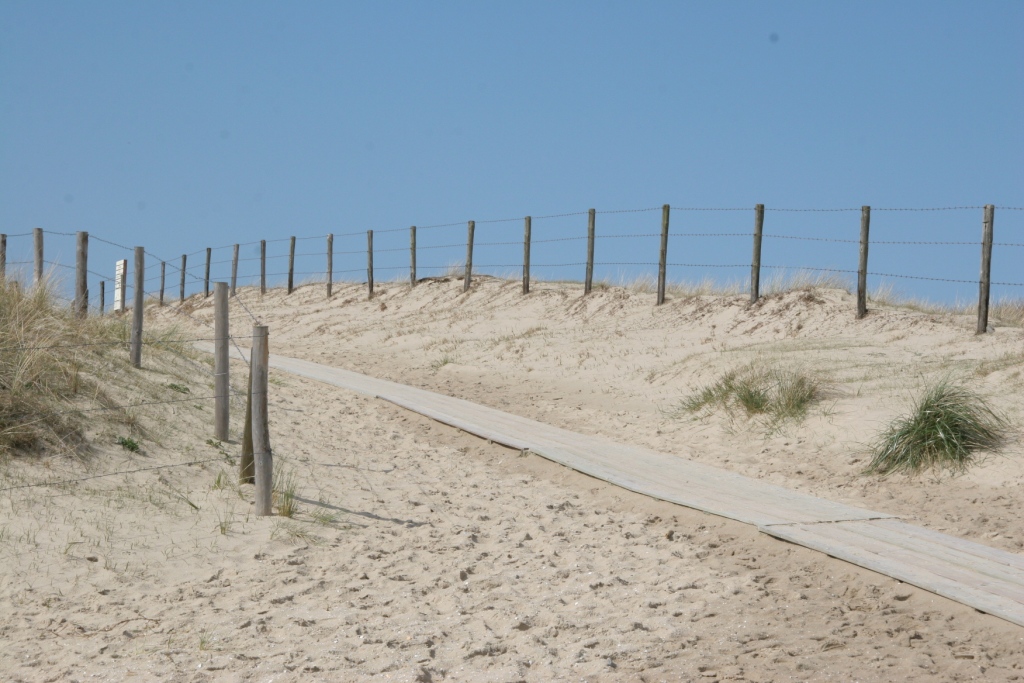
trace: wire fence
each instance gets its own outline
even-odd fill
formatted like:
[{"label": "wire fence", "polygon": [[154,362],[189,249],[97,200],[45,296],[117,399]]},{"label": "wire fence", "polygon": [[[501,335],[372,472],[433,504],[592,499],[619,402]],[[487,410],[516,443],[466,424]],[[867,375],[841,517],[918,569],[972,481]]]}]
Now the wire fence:
[{"label": "wire fence", "polygon": [[[410,228],[376,229],[371,273],[365,230],[248,241],[193,250],[171,259],[146,251],[146,297],[178,302],[196,295],[211,296],[213,281],[233,281],[240,286],[281,287],[291,280],[293,287],[326,282],[369,282],[374,272],[388,280],[403,279],[403,270],[412,278]],[[962,301],[974,295],[963,286],[979,286],[977,265],[982,244],[980,225],[983,205],[873,208],[870,240],[873,288],[900,281],[913,289],[915,283],[933,283],[907,293],[929,299]],[[663,206],[601,211],[572,211],[531,217],[530,279],[574,279],[567,269],[581,268],[575,279],[583,280],[588,266],[596,280],[616,284],[653,278],[659,265],[660,216]],[[858,275],[859,221],[847,214],[861,214],[862,207],[836,208],[765,207],[762,269],[787,275],[798,273],[829,273],[841,278]],[[668,280],[677,282],[713,280],[732,285],[749,283],[749,259],[754,208],[671,206],[671,228],[668,232]],[[476,221],[478,239],[473,246],[473,274],[518,278],[524,267],[524,242],[519,228],[525,218],[501,218]],[[466,263],[466,221],[416,226],[416,273],[461,275]],[[133,248],[100,235],[90,234],[88,281],[91,307],[110,311],[119,301],[112,264],[131,259]],[[996,250],[990,283],[1001,297],[1019,298],[1023,285],[1014,266],[1020,256],[999,258],[999,251],[1024,247],[1024,231],[1019,213],[1024,207],[997,206]],[[34,231],[7,234],[5,274],[29,283]],[[72,243],[75,233],[44,230],[47,255],[56,252],[59,256],[42,261],[45,272],[75,274]],[[587,220],[594,213],[593,261],[586,259],[590,245]],[[134,296],[133,283],[126,271],[123,288],[126,303]],[[928,252],[944,248],[958,248],[957,252]],[[330,254],[326,253],[328,238],[334,243]]]},{"label": "wire fence", "polygon": [[[654,277],[721,281],[721,272],[732,272],[731,280],[753,282],[761,270],[784,274],[819,273],[846,279],[873,277],[877,286],[893,280],[980,288],[987,305],[988,286],[1020,299],[1019,252],[1008,258],[1002,252],[1024,247],[1024,207],[961,206],[870,209],[870,234],[864,221],[865,208],[762,208],[665,206],[607,211],[577,211],[528,217],[462,222],[261,240],[197,249],[170,260],[143,250],[142,300],[159,301],[172,314],[212,330],[213,323],[192,313],[190,300],[212,295],[215,282],[231,282],[234,315],[255,326],[262,323],[250,304],[267,288],[336,282],[365,282],[372,297],[375,272],[413,284],[425,273],[460,278],[479,275],[544,280],[628,281]],[[95,234],[88,234],[88,261],[76,261],[77,233],[35,230],[0,236],[0,276],[28,288],[41,274],[53,280],[52,296],[64,305],[76,306],[78,293],[65,282],[70,277],[85,284],[86,301],[94,315],[135,299],[135,274],[128,268],[136,249]],[[207,379],[215,380],[219,374],[181,349],[188,345],[218,340],[212,335],[143,339],[141,345],[165,349]],[[215,401],[218,395],[192,396],[94,407],[70,407],[53,415],[149,409],[157,406]],[[0,493],[30,487],[66,486],[79,481],[221,461],[210,458],[0,488]],[[96,342],[6,346],[2,351],[29,352],[128,346],[126,339]],[[242,406],[251,394],[229,385],[230,399]],[[252,342],[253,335],[228,335],[243,361],[241,343]],[[994,248],[999,259],[986,260]]]}]

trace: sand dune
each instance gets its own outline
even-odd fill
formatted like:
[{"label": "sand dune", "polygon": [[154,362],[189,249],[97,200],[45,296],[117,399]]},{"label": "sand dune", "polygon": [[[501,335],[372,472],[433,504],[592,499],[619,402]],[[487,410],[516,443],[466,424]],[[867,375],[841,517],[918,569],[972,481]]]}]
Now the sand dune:
[{"label": "sand dune", "polygon": [[[251,517],[251,487],[234,488],[231,459],[238,445],[206,443],[210,408],[183,406],[173,422],[154,420],[143,460],[110,451],[89,466],[103,471],[210,458],[204,465],[147,471],[60,488],[5,492],[0,670],[8,680],[641,681],[740,680],[1018,680],[1024,673],[1024,630],[918,589],[757,533],[752,527],[641,497],[539,459],[487,443],[388,404],[276,372],[272,374],[271,420],[276,469],[292,481],[299,508],[293,519]],[[483,278],[467,296],[456,280],[380,286],[373,302],[359,286],[337,286],[331,303],[316,285],[292,293],[240,291],[241,300],[270,326],[272,351],[428,388],[578,431],[644,445],[829,498],[900,515],[909,521],[1019,553],[1022,546],[1021,444],[1014,442],[963,476],[863,477],[864,443],[902,408],[901,399],[928,379],[950,371],[968,378],[1019,426],[1022,330],[996,326],[993,334],[975,338],[972,321],[889,308],[855,322],[852,297],[839,291],[789,292],[748,307],[741,298],[676,300],[656,309],[649,295],[609,288],[584,299],[573,285],[540,284],[524,299],[514,284]],[[674,408],[694,387],[748,361],[799,366],[821,374],[830,396],[801,423],[769,426],[744,418],[680,416]],[[151,309],[152,322],[199,332],[211,318],[212,302],[190,301],[188,317]],[[232,310],[232,328],[244,335],[252,321],[240,306]],[[53,476],[22,467],[20,478]]]}]

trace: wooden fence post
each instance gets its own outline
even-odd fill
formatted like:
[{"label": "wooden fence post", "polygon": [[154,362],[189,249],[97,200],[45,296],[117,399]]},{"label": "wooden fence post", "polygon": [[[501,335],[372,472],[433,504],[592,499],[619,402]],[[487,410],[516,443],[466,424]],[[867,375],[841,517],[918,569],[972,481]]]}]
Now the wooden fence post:
[{"label": "wooden fence post", "polygon": [[159,302],[159,306],[164,306],[165,283],[166,275],[166,263],[161,260],[160,281]]},{"label": "wooden fence post", "polygon": [[266,294],[266,240],[261,240],[260,245],[261,256],[260,257],[260,290],[261,296]]},{"label": "wooden fence post", "polygon": [[475,221],[468,221],[467,253],[465,267],[464,286],[463,291],[468,292],[471,284],[472,270],[472,263],[474,239],[475,227]]},{"label": "wooden fence post", "polygon": [[183,303],[185,299],[186,279],[187,259],[187,255],[183,254],[181,258],[180,277],[180,282],[179,303]]},{"label": "wooden fence post", "polygon": [[105,303],[105,281],[101,280],[99,283],[99,315],[102,316],[104,315]]},{"label": "wooden fence post", "polygon": [[532,218],[527,215],[524,220],[524,244],[523,267],[523,295],[528,294],[530,285],[530,266],[531,244]]},{"label": "wooden fence post", "polygon": [[227,441],[229,437],[229,401],[230,395],[229,372],[229,327],[228,304],[228,284],[223,282],[214,282],[214,328],[215,346],[214,359],[215,389],[215,438],[221,441]]},{"label": "wooden fence post", "polygon": [[137,246],[134,252],[135,257],[134,288],[133,296],[134,304],[131,331],[131,338],[130,359],[133,366],[141,369],[143,327],[145,268],[145,252],[143,247]]},{"label": "wooden fence post", "polygon": [[374,282],[373,278],[374,274],[373,261],[373,230],[367,230],[367,267],[368,289],[368,300],[373,298]]},{"label": "wooden fence post", "polygon": [[80,318],[86,317],[88,313],[87,273],[88,269],[88,232],[78,231],[76,237],[76,267],[75,290],[75,314]]},{"label": "wooden fence post", "polygon": [[326,286],[326,291],[328,300],[332,297],[333,277],[333,234],[327,234],[327,263]]},{"label": "wooden fence post", "polygon": [[255,516],[268,516],[272,514],[272,491],[273,469],[268,423],[268,381],[269,359],[268,326],[254,326],[250,361],[252,377],[251,389],[252,407],[252,432],[255,484]]},{"label": "wooden fence post", "polygon": [[123,259],[116,262],[115,267],[115,277],[114,284],[115,288],[114,297],[114,308],[115,312],[119,312],[123,315],[126,310],[126,282],[128,274],[128,263],[127,259]]},{"label": "wooden fence post", "polygon": [[210,274],[211,264],[212,248],[206,248],[206,262],[205,267],[204,290],[204,298],[208,298],[210,294],[209,283],[210,285]]},{"label": "wooden fence post", "polygon": [[243,430],[242,447],[240,460],[239,479],[239,484],[255,483],[255,468],[253,451],[252,426],[252,356],[250,352],[250,368],[248,384],[248,390],[246,396],[246,410]]},{"label": "wooden fence post", "polygon": [[417,261],[416,226],[410,226],[410,279],[411,287],[415,287],[417,282]]},{"label": "wooden fence post", "polygon": [[287,287],[287,294],[292,294],[294,287],[294,264],[296,240],[295,236],[291,236],[290,242],[288,276]]},{"label": "wooden fence post", "polygon": [[989,204],[984,207],[981,265],[979,288],[979,295],[978,316],[976,334],[982,334],[987,333],[990,295],[991,257],[993,242],[994,205]]},{"label": "wooden fence post", "polygon": [[43,230],[40,228],[33,228],[34,246],[34,285],[38,286],[43,281],[44,267],[44,243]]},{"label": "wooden fence post", "polygon": [[750,289],[750,303],[752,304],[757,302],[759,298],[759,288],[761,264],[762,243],[764,214],[764,204],[755,204],[755,220],[753,242],[753,250],[751,270]]},{"label": "wooden fence post", "polygon": [[595,227],[595,220],[596,210],[592,208],[588,213],[588,233],[587,256],[585,283],[585,295],[590,293],[592,288],[594,259]]},{"label": "wooden fence post", "polygon": [[858,273],[857,310],[857,319],[861,319],[865,317],[867,312],[867,279],[869,236],[870,214],[870,206],[862,206],[860,245],[860,251]]},{"label": "wooden fence post", "polygon": [[231,273],[230,288],[229,297],[236,297],[236,290],[239,255],[239,244],[233,244],[233,253]]},{"label": "wooden fence post", "polygon": [[0,282],[6,282],[6,267],[7,245],[7,234],[0,234]]},{"label": "wooden fence post", "polygon": [[660,248],[657,299],[656,305],[661,305],[665,302],[666,284],[667,260],[668,237],[669,233],[670,204],[663,204],[661,241]]}]

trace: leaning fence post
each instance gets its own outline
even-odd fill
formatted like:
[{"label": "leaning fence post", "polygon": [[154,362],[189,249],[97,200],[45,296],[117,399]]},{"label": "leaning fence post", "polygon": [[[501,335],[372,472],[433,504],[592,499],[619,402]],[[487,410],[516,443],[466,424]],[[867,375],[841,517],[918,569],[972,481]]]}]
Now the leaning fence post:
[{"label": "leaning fence post", "polygon": [[259,291],[261,297],[266,293],[266,240],[259,240]]},{"label": "leaning fence post", "polygon": [[587,258],[584,294],[589,294],[592,288],[594,257],[595,227],[595,220],[596,210],[592,208],[588,213],[588,233]]},{"label": "leaning fence post", "polygon": [[250,352],[250,369],[246,399],[246,411],[244,423],[241,455],[240,459],[239,484],[255,483],[255,468],[253,452],[252,425],[252,356]]},{"label": "leaning fence post", "polygon": [[237,274],[238,270],[239,252],[240,244],[233,244],[233,252],[230,287],[230,297],[235,297],[236,295]]},{"label": "leaning fence post", "polygon": [[979,299],[977,329],[976,334],[987,333],[990,292],[991,257],[993,242],[994,206],[990,204],[984,207],[981,267],[979,286]]},{"label": "leaning fence post", "polygon": [[75,290],[75,314],[80,318],[86,317],[88,312],[87,274],[88,270],[88,232],[78,231],[76,237],[76,267]]},{"label": "leaning fence post", "polygon": [[105,281],[102,279],[99,283],[99,314],[101,317],[104,315],[105,303]]},{"label": "leaning fence post", "polygon": [[753,250],[751,270],[750,291],[750,303],[756,303],[759,298],[759,287],[761,264],[762,241],[764,216],[764,204],[755,204],[755,222],[753,240]]},{"label": "leaning fence post", "polygon": [[143,328],[145,251],[143,247],[136,246],[135,250],[134,267],[135,267],[134,278],[135,282],[133,296],[134,304],[131,331],[131,340],[130,359],[133,366],[141,369],[142,342]]},{"label": "leaning fence post", "polygon": [[268,381],[269,351],[267,326],[253,326],[252,350],[250,359],[252,378],[251,396],[252,400],[252,431],[255,471],[255,515],[260,516],[268,516],[272,514],[272,485],[273,471],[268,424]]},{"label": "leaning fence post", "polygon": [[529,294],[530,278],[530,262],[531,240],[532,218],[527,215],[524,220],[524,244],[523,267],[523,294]]},{"label": "leaning fence post", "polygon": [[870,206],[862,206],[859,265],[858,270],[857,315],[858,320],[865,317],[867,312],[867,278],[868,258],[869,236],[870,214]]},{"label": "leaning fence post", "polygon": [[327,234],[327,262],[326,285],[326,290],[327,298],[330,299],[332,295],[333,277],[333,234]]},{"label": "leaning fence post", "polygon": [[186,277],[187,255],[183,254],[181,258],[180,279],[180,284],[179,303],[183,303],[185,299]]},{"label": "leaning fence post", "polygon": [[373,230],[367,230],[367,268],[368,290],[368,298],[372,300],[374,287],[374,282],[373,278],[374,274],[373,259]]},{"label": "leaning fence post", "polygon": [[164,305],[165,283],[166,269],[166,263],[161,260],[160,280],[159,303],[161,307]]},{"label": "leaning fence post", "polygon": [[221,441],[227,441],[229,437],[229,399],[230,395],[229,372],[229,327],[228,304],[228,284],[223,282],[215,282],[214,287],[214,336],[215,340],[214,363],[215,387],[215,438]]},{"label": "leaning fence post", "polygon": [[661,240],[659,258],[658,290],[657,293],[657,305],[662,305],[665,300],[667,261],[667,254],[669,230],[670,206],[666,203],[663,207]]},{"label": "leaning fence post", "polygon": [[291,236],[290,240],[289,261],[288,271],[287,292],[289,294],[293,293],[294,273],[294,268],[295,252],[296,240],[295,236]]},{"label": "leaning fence post", "polygon": [[469,221],[468,224],[467,251],[464,281],[464,292],[468,292],[471,284],[473,251],[475,227],[475,221]]},{"label": "leaning fence post", "polygon": [[0,234],[0,282],[6,282],[6,266],[7,244],[7,234]]},{"label": "leaning fence post", "polygon": [[411,287],[415,287],[417,280],[417,265],[416,261],[417,255],[416,232],[416,226],[410,226],[410,279]]},{"label": "leaning fence post", "polygon": [[44,270],[44,243],[43,230],[40,228],[33,228],[34,244],[34,285],[38,286],[42,282]]}]

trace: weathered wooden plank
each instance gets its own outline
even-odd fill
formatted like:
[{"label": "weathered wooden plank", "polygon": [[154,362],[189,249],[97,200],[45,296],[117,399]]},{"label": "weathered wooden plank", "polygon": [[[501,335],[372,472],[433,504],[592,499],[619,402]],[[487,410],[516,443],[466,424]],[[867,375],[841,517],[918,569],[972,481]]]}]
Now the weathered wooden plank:
[{"label": "weathered wooden plank", "polygon": [[1019,587],[1000,582],[990,582],[980,586],[975,583],[977,576],[934,559],[911,553],[902,552],[899,547],[888,544],[870,544],[871,540],[842,528],[852,524],[868,524],[864,522],[843,522],[832,524],[810,525],[771,525],[760,528],[763,532],[825,553],[829,555],[887,575],[1018,624],[1024,626],[1024,605],[1015,597]]},{"label": "weathered wooden plank", "polygon": [[880,520],[875,524],[882,528],[891,528],[910,527],[915,535],[923,539],[930,539],[939,544],[985,559],[1009,565],[1024,572],[1024,556],[1012,553],[929,529],[907,524],[896,519]]},{"label": "weathered wooden plank", "polygon": [[873,526],[874,522],[845,522],[840,524],[821,525],[813,530],[814,533],[895,559],[900,559],[913,566],[926,567],[935,574],[960,582],[965,585],[996,593],[1024,604],[1024,573],[1003,564],[974,558],[965,562],[965,554],[953,555],[936,543],[922,543],[911,533],[897,533]]}]

